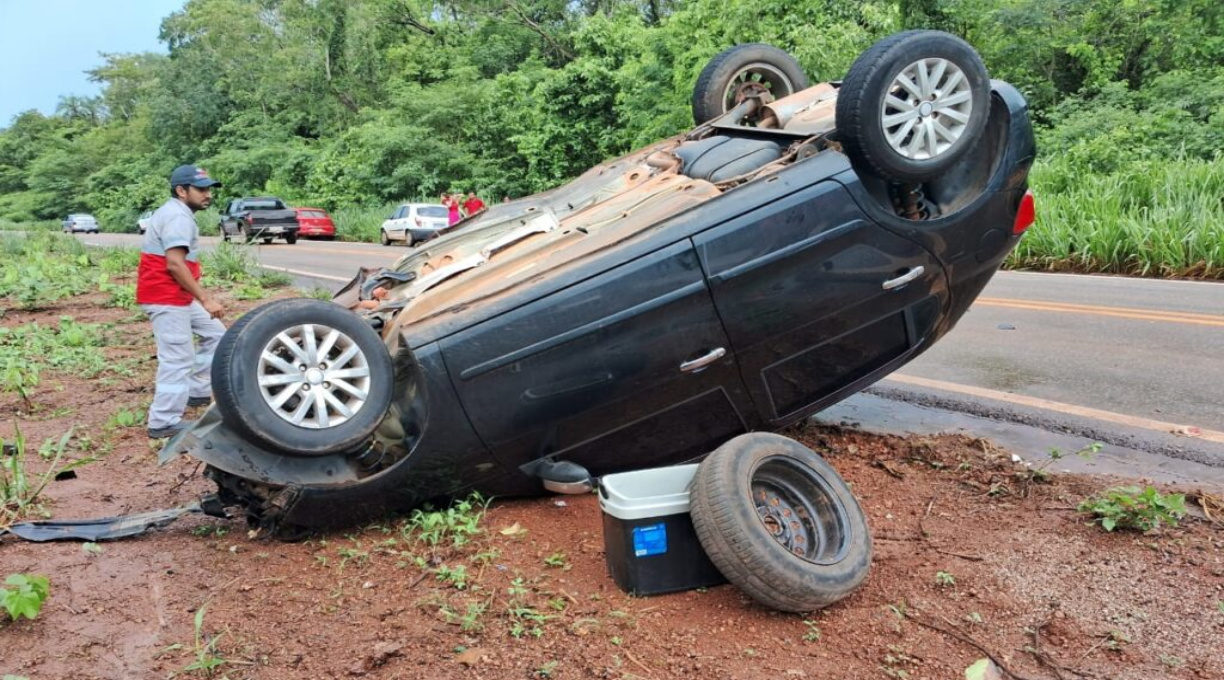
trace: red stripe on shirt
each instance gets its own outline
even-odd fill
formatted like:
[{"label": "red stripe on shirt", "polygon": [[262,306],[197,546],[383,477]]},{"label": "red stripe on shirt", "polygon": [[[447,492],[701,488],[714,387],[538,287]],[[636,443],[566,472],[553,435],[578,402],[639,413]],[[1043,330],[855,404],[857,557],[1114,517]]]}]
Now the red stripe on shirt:
[{"label": "red stripe on shirt", "polygon": [[[190,305],[195,298],[173,278],[167,267],[167,257],[143,252],[140,258],[136,288],[136,303],[141,304],[153,304],[183,306]],[[199,263],[187,260],[186,263],[194,279],[198,281],[202,275]]]}]

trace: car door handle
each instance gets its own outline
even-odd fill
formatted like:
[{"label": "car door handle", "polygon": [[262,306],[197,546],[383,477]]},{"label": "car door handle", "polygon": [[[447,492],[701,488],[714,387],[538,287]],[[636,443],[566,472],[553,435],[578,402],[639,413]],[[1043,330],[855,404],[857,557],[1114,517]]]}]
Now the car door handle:
[{"label": "car door handle", "polygon": [[882,284],[883,290],[892,290],[905,285],[913,281],[923,274],[925,270],[923,266],[918,266],[911,269],[904,274],[895,278],[886,281]]},{"label": "car door handle", "polygon": [[722,346],[711,351],[702,357],[689,361],[684,362],[680,366],[681,372],[697,372],[720,359],[726,355],[726,351]]}]

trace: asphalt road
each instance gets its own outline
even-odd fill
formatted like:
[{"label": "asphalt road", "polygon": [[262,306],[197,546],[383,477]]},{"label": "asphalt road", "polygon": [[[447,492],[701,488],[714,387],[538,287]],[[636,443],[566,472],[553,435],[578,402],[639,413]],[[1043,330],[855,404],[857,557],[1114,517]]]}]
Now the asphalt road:
[{"label": "asphalt road", "polygon": [[[1085,435],[1106,438],[1115,430],[1149,433],[1162,451],[1193,447],[1202,440],[1212,450],[1224,450],[1224,293],[1224,284],[1000,271],[958,326],[932,349],[881,384],[878,391],[910,401],[927,401],[954,408],[990,403],[991,407],[971,409],[991,415],[1040,424],[1044,419],[1066,431],[1082,430]],[[407,250],[403,247],[335,242],[300,241],[292,246],[281,243],[253,246],[261,263],[294,274],[299,280],[336,289],[362,266],[389,266]],[[102,245],[139,245],[137,235],[102,234],[78,237]]]}]

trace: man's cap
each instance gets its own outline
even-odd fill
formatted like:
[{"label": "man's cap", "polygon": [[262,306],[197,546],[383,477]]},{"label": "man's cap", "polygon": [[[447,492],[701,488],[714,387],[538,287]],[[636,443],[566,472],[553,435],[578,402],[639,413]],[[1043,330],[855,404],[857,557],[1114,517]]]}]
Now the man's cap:
[{"label": "man's cap", "polygon": [[170,176],[170,184],[172,188],[177,186],[186,185],[190,185],[199,188],[219,187],[222,186],[221,182],[211,178],[208,174],[206,170],[193,165],[183,165],[174,169]]}]

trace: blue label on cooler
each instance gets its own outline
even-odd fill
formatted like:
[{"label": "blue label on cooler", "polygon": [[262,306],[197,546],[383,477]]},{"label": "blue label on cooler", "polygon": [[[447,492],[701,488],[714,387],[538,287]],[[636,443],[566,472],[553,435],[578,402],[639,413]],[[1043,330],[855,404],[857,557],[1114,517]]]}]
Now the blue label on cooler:
[{"label": "blue label on cooler", "polygon": [[667,553],[667,538],[665,525],[661,523],[653,525],[633,528],[633,540],[634,556],[640,557]]}]

